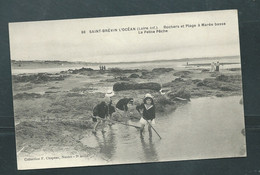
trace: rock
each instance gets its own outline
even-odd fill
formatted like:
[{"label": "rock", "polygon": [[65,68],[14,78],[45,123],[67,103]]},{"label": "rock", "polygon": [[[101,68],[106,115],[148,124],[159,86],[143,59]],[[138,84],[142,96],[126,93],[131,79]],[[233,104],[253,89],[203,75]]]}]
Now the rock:
[{"label": "rock", "polygon": [[113,87],[113,91],[117,91],[126,90],[132,89],[133,84],[132,84],[125,82],[118,82],[114,84]]},{"label": "rock", "polygon": [[109,69],[110,71],[111,72],[117,73],[121,73],[123,70],[119,68],[113,68]]},{"label": "rock", "polygon": [[226,70],[233,71],[240,71],[242,69],[240,68],[231,68]]},{"label": "rock", "polygon": [[68,73],[68,71],[61,71],[60,74],[64,74]]},{"label": "rock", "polygon": [[156,98],[155,102],[158,104],[162,105],[160,106],[171,105],[175,103],[175,102],[172,101],[164,96],[158,96],[160,97]]},{"label": "rock", "polygon": [[175,104],[177,104],[171,99],[165,97],[167,96],[160,96],[156,98],[155,97],[156,111],[162,113],[167,113],[168,111],[172,111],[176,109],[177,108]]},{"label": "rock", "polygon": [[118,82],[113,85],[113,89],[114,91],[131,90],[145,89],[149,89],[157,91],[159,91],[161,88],[160,84],[151,82],[149,83],[140,83],[124,82]]},{"label": "rock", "polygon": [[118,79],[122,81],[129,81],[130,79],[126,77],[122,76],[124,77],[119,77],[115,78]]},{"label": "rock", "polygon": [[162,87],[172,87],[173,83],[174,82],[169,82],[162,84]]},{"label": "rock", "polygon": [[143,71],[142,74],[142,76],[145,76],[149,74],[149,72],[147,71]]},{"label": "rock", "polygon": [[162,86],[158,83],[148,82],[150,83],[142,83],[136,84],[134,85],[135,89],[149,89],[153,90],[160,91],[161,87]]},{"label": "rock", "polygon": [[228,86],[224,86],[224,85],[220,87],[220,90],[223,91],[233,91],[233,88]]},{"label": "rock", "polygon": [[114,78],[110,79],[102,80],[99,81],[101,82],[117,82],[118,80]]},{"label": "rock", "polygon": [[127,77],[123,76],[119,76],[111,79],[101,80],[99,81],[102,82],[111,82],[124,81],[129,81],[131,80]]},{"label": "rock", "polygon": [[175,69],[171,68],[155,68],[151,71],[154,72],[163,73],[172,71]]},{"label": "rock", "polygon": [[154,76],[151,72],[147,71],[143,71],[141,76],[140,77],[140,78],[145,79],[154,78]]},{"label": "rock", "polygon": [[216,93],[216,97],[223,97],[224,95],[225,94],[218,93],[217,95]]},{"label": "rock", "polygon": [[197,82],[196,85],[199,86],[204,86],[206,85],[202,82],[204,81],[199,81],[201,82]]},{"label": "rock", "polygon": [[141,77],[137,74],[134,73],[130,75],[129,78],[137,78]]},{"label": "rock", "polygon": [[229,77],[225,75],[220,75],[216,77],[216,80],[219,81],[228,81],[229,79]]},{"label": "rock", "polygon": [[223,84],[223,82],[217,81],[213,78],[205,78],[203,81],[204,86],[214,89],[219,89]]},{"label": "rock", "polygon": [[185,99],[190,100],[191,96],[190,92],[184,88],[182,88],[178,90],[176,94],[177,97],[180,97]]},{"label": "rock", "polygon": [[220,73],[218,72],[211,72],[210,76],[212,77],[216,77],[220,75]]},{"label": "rock", "polygon": [[188,75],[192,72],[188,71],[180,71],[176,72],[172,75],[177,76],[178,76],[181,77],[179,76],[187,77],[187,75]]},{"label": "rock", "polygon": [[173,82],[185,82],[185,80],[181,78],[177,78],[172,81]]},{"label": "rock", "polygon": [[72,69],[68,70],[73,74],[77,74],[80,73],[87,71],[93,71],[93,69],[91,68],[86,68],[82,67],[83,68],[79,69],[71,70]]},{"label": "rock", "polygon": [[37,73],[39,74],[25,75],[13,75],[13,81],[16,82],[27,82],[38,83],[42,83],[50,81],[60,81],[64,80],[67,76],[63,75],[59,75],[43,73]]},{"label": "rock", "polygon": [[140,71],[139,69],[127,69],[113,68],[109,68],[111,69],[107,69],[112,73],[134,73]]},{"label": "rock", "polygon": [[202,69],[201,72],[209,72],[209,70],[207,69]]},{"label": "rock", "polygon": [[189,101],[190,101],[191,95],[190,91],[189,91],[184,88],[180,88],[176,93],[171,92],[167,93],[167,96],[171,99],[176,99],[178,97],[185,99]]},{"label": "rock", "polygon": [[219,81],[228,82],[241,81],[241,75],[228,75],[230,76],[224,75],[220,75],[216,77],[216,80]]},{"label": "rock", "polygon": [[202,81],[203,80],[198,79],[194,79],[191,81],[195,84]]},{"label": "rock", "polygon": [[41,94],[33,93],[29,93],[23,92],[25,93],[19,93],[15,95],[14,94],[14,99],[31,99],[36,98],[40,98],[43,96]]}]

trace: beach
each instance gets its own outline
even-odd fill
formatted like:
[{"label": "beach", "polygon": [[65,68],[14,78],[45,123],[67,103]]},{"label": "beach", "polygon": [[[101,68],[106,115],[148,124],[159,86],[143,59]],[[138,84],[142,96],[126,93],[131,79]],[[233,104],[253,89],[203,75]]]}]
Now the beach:
[{"label": "beach", "polygon": [[[17,152],[20,158],[40,156],[53,153],[63,155],[65,151],[67,155],[72,155],[79,154],[89,158],[98,158],[103,160],[107,163],[115,162],[112,160],[106,160],[100,151],[100,146],[94,144],[90,141],[86,143],[86,138],[93,139],[92,131],[94,124],[92,120],[92,111],[94,106],[103,100],[106,92],[113,90],[115,95],[111,97],[114,107],[119,99],[126,97],[130,97],[134,98],[134,105],[129,108],[128,122],[137,125],[141,115],[135,110],[135,106],[141,103],[145,94],[150,92],[154,97],[156,109],[156,115],[161,117],[168,116],[181,107],[187,105],[194,99],[207,98],[211,97],[218,98],[236,97],[237,104],[242,97],[241,69],[237,68],[232,68],[220,69],[220,72],[209,72],[209,66],[190,65],[177,68],[171,67],[149,67],[149,69],[139,68],[134,69],[120,68],[108,68],[105,70],[97,70],[86,67],[75,69],[70,69],[54,73],[26,73],[13,75],[13,90],[16,133]],[[126,119],[116,114],[111,118],[115,121],[125,122]],[[116,128],[121,124],[115,123],[112,127]],[[106,126],[105,130],[109,132],[111,128]],[[138,135],[135,128],[131,128],[136,135]],[[176,119],[176,124],[180,119]],[[167,156],[161,160],[167,159]],[[154,133],[153,137],[157,137]]]}]

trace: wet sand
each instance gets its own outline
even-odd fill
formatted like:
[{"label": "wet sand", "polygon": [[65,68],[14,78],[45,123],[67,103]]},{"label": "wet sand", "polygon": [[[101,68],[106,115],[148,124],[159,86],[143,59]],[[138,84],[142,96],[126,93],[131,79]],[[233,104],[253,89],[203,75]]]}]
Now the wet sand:
[{"label": "wet sand", "polygon": [[[140,104],[144,95],[149,92],[154,96],[158,115],[166,115],[171,113],[179,107],[189,103],[189,100],[179,100],[176,96],[177,93],[181,99],[188,95],[191,99],[201,97],[209,97],[214,96],[218,97],[235,96],[242,96],[241,74],[240,70],[230,70],[226,69],[219,72],[209,72],[207,69],[187,67],[182,70],[168,70],[164,69],[150,70],[139,69],[135,70],[117,69],[103,71],[82,69],[75,72],[73,70],[52,74],[34,74],[34,76],[27,74],[13,76],[13,84],[15,117],[17,150],[20,157],[32,157],[46,153],[52,153],[65,152],[68,154],[73,154],[77,152],[87,156],[97,156],[101,154],[96,147],[86,147],[80,140],[84,137],[90,136],[93,125],[91,117],[93,107],[102,100],[107,90],[111,90],[114,84],[119,82],[140,83],[154,82],[162,86],[163,93],[156,91],[147,89],[120,91],[116,91],[112,98],[114,106],[118,100],[124,97],[132,97],[135,99],[133,107],[130,107],[129,119],[134,122],[138,121],[140,117],[135,109],[135,105]],[[122,116],[114,115],[113,119],[121,122]]]}]

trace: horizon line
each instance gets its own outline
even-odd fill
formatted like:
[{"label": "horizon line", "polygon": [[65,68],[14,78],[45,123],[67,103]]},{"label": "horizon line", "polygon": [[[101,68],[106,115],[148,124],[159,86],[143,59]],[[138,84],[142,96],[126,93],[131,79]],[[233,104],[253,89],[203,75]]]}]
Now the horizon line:
[{"label": "horizon line", "polygon": [[143,63],[147,62],[170,61],[181,61],[191,59],[207,59],[220,58],[224,57],[222,58],[229,57],[240,57],[240,55],[231,55],[229,56],[217,56],[205,57],[201,57],[185,58],[172,59],[156,60],[140,61],[129,61],[123,62],[125,61],[117,62],[95,62],[79,61],[73,61],[57,60],[47,60],[49,59],[43,60],[14,60],[16,59],[12,60],[11,58],[11,61],[22,62],[22,61],[25,62],[58,62],[75,63],[81,63],[98,64],[108,64],[125,63]]}]

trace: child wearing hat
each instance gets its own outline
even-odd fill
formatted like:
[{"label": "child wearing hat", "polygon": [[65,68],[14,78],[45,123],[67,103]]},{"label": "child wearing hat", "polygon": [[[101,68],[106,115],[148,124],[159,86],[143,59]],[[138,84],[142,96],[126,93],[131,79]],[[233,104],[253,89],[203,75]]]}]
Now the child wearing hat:
[{"label": "child wearing hat", "polygon": [[102,133],[105,133],[105,130],[104,130],[106,118],[108,118],[109,124],[110,125],[112,125],[111,118],[112,113],[116,112],[115,111],[115,109],[112,105],[112,102],[111,97],[115,94],[108,92],[105,95],[105,96],[102,101],[93,108],[93,121],[97,123],[94,126],[92,133],[94,133],[95,135],[98,125],[101,124]]},{"label": "child wearing hat", "polygon": [[115,111],[115,107],[113,106],[111,97],[114,96],[114,92],[110,90],[109,89],[105,95],[105,99],[107,99],[106,102],[107,100],[108,110],[108,115],[107,117],[108,121],[108,125],[112,126],[111,125],[113,124],[112,119],[112,115]]},{"label": "child wearing hat", "polygon": [[93,121],[95,121],[96,122],[92,132],[93,133],[95,134],[96,132],[96,130],[99,124],[101,124],[102,133],[105,133],[104,129],[105,119],[108,115],[108,105],[106,103],[105,98],[104,101],[103,101],[95,106],[93,110]]},{"label": "child wearing hat", "polygon": [[[141,127],[140,129],[140,133],[141,137],[143,137],[142,135],[145,125],[149,124],[148,125],[148,129],[150,137],[152,133],[151,130],[151,124],[155,124],[155,107],[152,95],[150,94],[146,94],[142,104],[136,107],[137,111],[141,114],[141,110],[143,111],[142,114],[142,116],[140,120]],[[149,122],[150,124],[147,123]]]},{"label": "child wearing hat", "polygon": [[117,103],[116,106],[117,110],[120,114],[121,115],[127,117],[128,105],[130,105],[128,104],[133,105],[133,100],[134,102],[133,98],[122,98],[124,99],[120,99]]}]

